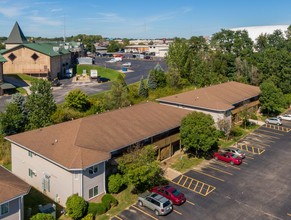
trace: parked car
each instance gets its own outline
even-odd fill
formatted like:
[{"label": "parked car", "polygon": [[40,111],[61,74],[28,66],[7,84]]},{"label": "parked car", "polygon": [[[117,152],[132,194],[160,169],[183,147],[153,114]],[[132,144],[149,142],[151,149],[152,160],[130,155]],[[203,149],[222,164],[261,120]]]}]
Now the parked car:
[{"label": "parked car", "polygon": [[149,192],[145,192],[138,197],[138,205],[142,207],[143,206],[144,206],[152,210],[153,210],[156,215],[165,215],[171,212],[173,208],[172,206],[172,202],[163,196],[156,193]]},{"label": "parked car", "polygon": [[125,62],[127,63],[123,63],[122,66],[127,67],[131,67],[132,63],[131,65],[131,62]]},{"label": "parked car", "polygon": [[163,196],[170,200],[173,204],[178,205],[180,205],[186,201],[185,195],[173,187],[172,187],[168,185],[166,186],[159,186],[155,187],[150,191],[153,192],[154,192]]},{"label": "parked car", "polygon": [[284,120],[291,121],[291,114],[285,114],[278,116],[279,119]]},{"label": "parked car", "polygon": [[224,152],[228,152],[236,155],[242,158],[243,160],[245,157],[245,153],[243,153],[240,149],[232,148],[226,148],[222,150]]},{"label": "parked car", "polygon": [[218,151],[220,152],[215,152],[214,154],[214,158],[215,160],[219,160],[230,163],[231,164],[240,165],[242,163],[242,159],[241,157],[236,155],[229,152]]},{"label": "parked car", "polygon": [[278,125],[282,125],[281,119],[279,118],[269,118],[265,120],[265,123],[268,124],[274,124],[280,126]]}]

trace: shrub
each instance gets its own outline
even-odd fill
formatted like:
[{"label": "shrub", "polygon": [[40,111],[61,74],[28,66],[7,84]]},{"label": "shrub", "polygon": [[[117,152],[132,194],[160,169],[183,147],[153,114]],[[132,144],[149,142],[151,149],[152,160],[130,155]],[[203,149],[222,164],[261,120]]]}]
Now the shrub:
[{"label": "shrub", "polygon": [[35,215],[30,218],[30,220],[53,220],[55,219],[52,215],[43,213],[39,213]]},{"label": "shrub", "polygon": [[74,194],[68,198],[66,202],[66,207],[67,215],[71,217],[73,219],[78,219],[83,217],[87,212],[88,204],[82,197],[78,196],[78,194]]},{"label": "shrub", "polygon": [[124,183],[124,181],[122,177],[118,172],[117,174],[113,175],[110,176],[108,180],[108,189],[110,193],[118,193],[120,189]]},{"label": "shrub", "polygon": [[231,131],[230,132],[230,136],[233,137],[238,137],[243,135],[243,130],[241,128],[237,127],[232,127]]},{"label": "shrub", "polygon": [[102,203],[96,203],[97,215],[101,215],[105,213],[106,213],[107,210],[105,205]]},{"label": "shrub", "polygon": [[79,89],[75,89],[71,91],[66,95],[65,100],[65,105],[70,108],[72,108],[79,111],[83,112],[89,109],[91,105],[90,101],[89,100],[88,95],[87,95],[81,90]]},{"label": "shrub", "polygon": [[87,214],[84,218],[81,219],[84,220],[93,220],[93,217],[96,216],[91,213]]},{"label": "shrub", "polygon": [[97,213],[97,203],[90,202],[92,203],[89,203],[88,209],[88,213],[92,214],[94,217]]},{"label": "shrub", "polygon": [[107,210],[108,210],[112,207],[117,205],[118,203],[118,201],[110,194],[106,194],[101,198],[103,199],[101,199],[104,205],[106,206]]}]

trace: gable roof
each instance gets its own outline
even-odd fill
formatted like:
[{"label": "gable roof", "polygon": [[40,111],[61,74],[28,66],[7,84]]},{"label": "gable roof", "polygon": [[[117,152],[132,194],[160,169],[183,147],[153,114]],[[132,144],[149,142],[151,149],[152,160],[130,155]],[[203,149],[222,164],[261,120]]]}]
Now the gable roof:
[{"label": "gable roof", "polygon": [[1,165],[0,168],[0,204],[22,196],[27,194],[28,193],[30,189],[30,185],[26,183],[22,180],[3,167]]},{"label": "gable roof", "polygon": [[26,43],[20,45],[4,51],[2,54],[5,54],[23,47],[28,48],[32,50],[36,51],[51,57],[58,56],[65,54],[69,54],[70,52],[64,48],[56,47],[52,44],[48,43]]},{"label": "gable roof", "polygon": [[153,136],[180,126],[182,118],[187,115],[190,111],[171,107],[152,102],[148,102],[129,107],[83,118],[55,125],[6,137],[6,139],[19,146],[30,150],[68,169],[83,169],[111,158],[111,152],[115,151]]},{"label": "gable roof", "polygon": [[8,38],[5,43],[8,44],[20,44],[27,43],[27,40],[22,31],[18,23],[19,22],[16,22]]},{"label": "gable roof", "polygon": [[158,102],[179,105],[187,106],[193,108],[198,108],[216,111],[226,111],[234,108],[235,104],[259,95],[260,91],[259,87],[249,85],[233,81],[229,82],[223,83],[220,84],[198,89],[170,96],[157,99]]}]

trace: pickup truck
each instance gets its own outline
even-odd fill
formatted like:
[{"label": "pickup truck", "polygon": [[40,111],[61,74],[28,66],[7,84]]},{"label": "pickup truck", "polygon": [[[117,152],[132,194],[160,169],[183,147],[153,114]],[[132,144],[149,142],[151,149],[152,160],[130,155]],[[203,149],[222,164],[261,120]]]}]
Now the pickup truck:
[{"label": "pickup truck", "polygon": [[144,206],[154,211],[155,215],[165,215],[169,213],[173,210],[172,203],[171,201],[164,197],[158,194],[149,192],[145,192],[138,197],[138,205],[142,207]]}]

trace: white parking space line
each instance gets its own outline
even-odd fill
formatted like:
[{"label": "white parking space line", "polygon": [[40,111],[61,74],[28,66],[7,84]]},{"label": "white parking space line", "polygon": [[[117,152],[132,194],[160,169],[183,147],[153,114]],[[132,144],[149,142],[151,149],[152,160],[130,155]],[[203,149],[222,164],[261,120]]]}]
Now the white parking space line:
[{"label": "white parking space line", "polygon": [[187,203],[192,205],[195,206],[195,204],[187,200],[186,201]]},{"label": "white parking space line", "polygon": [[259,129],[261,130],[256,130],[256,132],[265,132],[277,135],[283,136],[284,134],[276,132],[271,131],[266,129]]},{"label": "white parking space line", "polygon": [[178,214],[181,215],[183,214],[173,209],[173,213],[174,212]]},{"label": "white parking space line", "polygon": [[229,175],[234,175],[231,173],[220,169],[210,166],[207,167],[215,170]]},{"label": "white parking space line", "polygon": [[130,207],[132,207],[145,214],[155,220],[159,220],[141,209],[133,205]]}]

